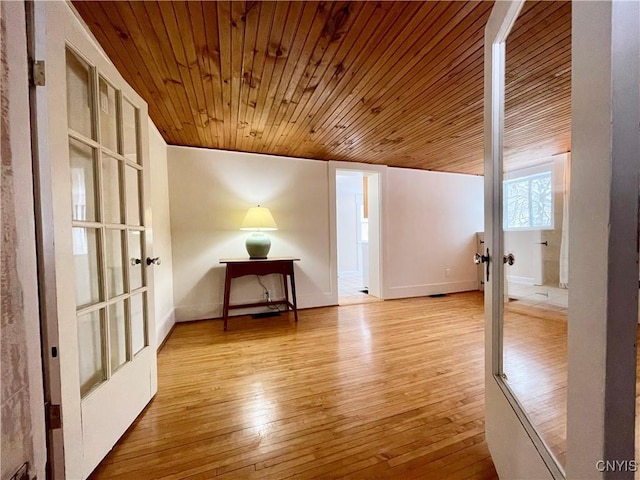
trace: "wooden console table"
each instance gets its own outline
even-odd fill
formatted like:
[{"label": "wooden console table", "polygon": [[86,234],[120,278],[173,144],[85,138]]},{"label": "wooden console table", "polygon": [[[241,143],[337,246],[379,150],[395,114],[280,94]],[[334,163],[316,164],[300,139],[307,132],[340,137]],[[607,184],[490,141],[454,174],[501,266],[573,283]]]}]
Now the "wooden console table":
[{"label": "wooden console table", "polygon": [[[275,257],[265,259],[236,258],[220,259],[220,263],[226,264],[224,299],[223,309],[224,329],[226,332],[228,323],[228,313],[230,309],[246,308],[260,306],[281,305],[285,305],[293,310],[296,323],[298,320],[294,269],[293,262],[300,259],[292,257]],[[280,274],[283,280],[285,299],[281,300],[256,302],[248,304],[229,305],[230,296],[231,279],[248,275],[256,275],[260,276],[269,274]],[[287,276],[290,278],[292,302],[289,301],[289,294],[287,282]]]}]

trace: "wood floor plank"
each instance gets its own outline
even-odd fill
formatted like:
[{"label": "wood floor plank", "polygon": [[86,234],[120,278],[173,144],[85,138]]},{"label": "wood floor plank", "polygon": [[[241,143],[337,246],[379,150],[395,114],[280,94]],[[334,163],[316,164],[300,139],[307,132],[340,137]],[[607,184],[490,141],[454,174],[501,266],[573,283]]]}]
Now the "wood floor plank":
[{"label": "wood floor plank", "polygon": [[299,311],[298,324],[288,315],[262,320],[237,316],[227,332],[222,331],[222,322],[214,320],[177,324],[158,356],[158,394],[92,475],[93,479],[195,479],[428,478],[497,478],[484,439],[484,329],[482,293],[471,292],[438,298],[416,298]]}]

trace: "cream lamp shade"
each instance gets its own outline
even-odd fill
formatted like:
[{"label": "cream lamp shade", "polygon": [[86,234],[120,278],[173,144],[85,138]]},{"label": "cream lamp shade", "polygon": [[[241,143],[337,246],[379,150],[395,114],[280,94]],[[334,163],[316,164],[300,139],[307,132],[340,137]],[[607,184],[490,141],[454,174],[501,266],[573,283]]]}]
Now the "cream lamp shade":
[{"label": "cream lamp shade", "polygon": [[259,206],[249,208],[241,225],[240,229],[243,230],[262,231],[277,230],[277,225],[271,213],[268,208]]},{"label": "cream lamp shade", "polygon": [[271,246],[271,242],[268,236],[262,231],[277,230],[277,225],[269,209],[259,206],[249,208],[241,225],[240,229],[254,231],[246,240],[246,249],[251,259],[266,259]]}]

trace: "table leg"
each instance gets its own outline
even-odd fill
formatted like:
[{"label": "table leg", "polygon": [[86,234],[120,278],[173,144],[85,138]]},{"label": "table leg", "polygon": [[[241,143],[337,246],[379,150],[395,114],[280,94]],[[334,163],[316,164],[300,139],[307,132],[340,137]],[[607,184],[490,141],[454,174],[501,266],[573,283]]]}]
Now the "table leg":
[{"label": "table leg", "polygon": [[287,312],[290,308],[289,301],[289,291],[287,279],[287,275],[283,273],[284,274],[281,274],[283,285],[285,297],[286,304],[286,308]]},{"label": "table leg", "polygon": [[298,322],[297,300],[296,293],[295,280],[293,263],[291,266],[290,278],[292,294],[293,306],[295,321]]},{"label": "table leg", "polygon": [[225,275],[225,282],[223,310],[224,331],[227,331],[230,294],[231,276],[230,267],[231,266],[227,265]]}]

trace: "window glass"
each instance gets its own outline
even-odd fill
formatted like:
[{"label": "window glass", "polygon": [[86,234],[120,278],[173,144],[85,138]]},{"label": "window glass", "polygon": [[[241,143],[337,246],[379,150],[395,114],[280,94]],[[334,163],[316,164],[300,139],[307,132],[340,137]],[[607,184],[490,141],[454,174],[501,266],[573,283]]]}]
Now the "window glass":
[{"label": "window glass", "polygon": [[553,229],[553,184],[552,173],[550,171],[542,173],[504,181],[504,230],[527,229]]}]

